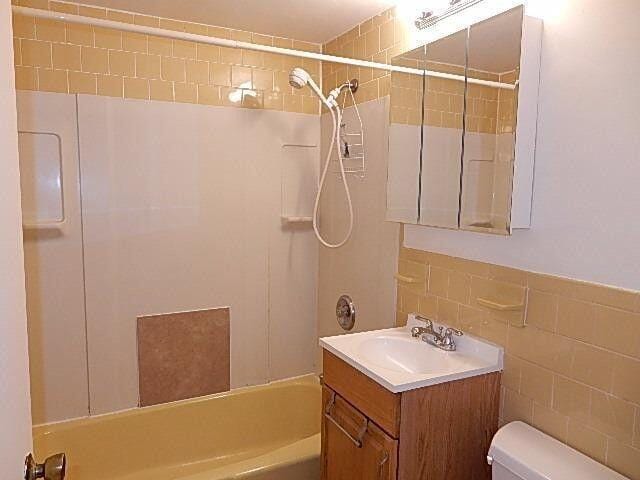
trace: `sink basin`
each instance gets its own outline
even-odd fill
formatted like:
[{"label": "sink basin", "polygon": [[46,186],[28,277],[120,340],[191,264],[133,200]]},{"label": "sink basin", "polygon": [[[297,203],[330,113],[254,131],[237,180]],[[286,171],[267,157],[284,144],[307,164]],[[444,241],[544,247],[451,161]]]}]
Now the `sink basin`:
[{"label": "sink basin", "polygon": [[362,359],[379,367],[401,372],[420,374],[432,374],[440,372],[445,372],[451,369],[451,358],[447,352],[433,348],[427,348],[421,343],[412,338],[397,337],[383,334],[365,339],[358,347],[358,351]]},{"label": "sink basin", "polygon": [[[428,344],[419,338],[412,338],[410,331],[413,326],[424,326],[423,322],[416,320],[414,316],[409,316],[408,325],[404,327],[320,338],[320,345],[326,350],[337,356],[391,391],[395,393],[502,370],[503,364],[503,348],[468,335],[456,338],[457,351],[448,352]],[[440,326],[434,322],[435,327]]]}]

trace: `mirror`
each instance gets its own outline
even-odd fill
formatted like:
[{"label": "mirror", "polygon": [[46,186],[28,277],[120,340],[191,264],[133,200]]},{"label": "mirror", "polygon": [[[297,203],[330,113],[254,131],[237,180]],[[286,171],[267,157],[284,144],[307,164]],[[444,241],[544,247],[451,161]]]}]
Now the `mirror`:
[{"label": "mirror", "polygon": [[[463,118],[464,108],[467,31],[465,30],[436,41],[426,46],[426,68],[431,74],[425,76],[423,101],[424,111],[421,163],[421,186],[419,198],[420,224],[447,228],[458,228],[458,218],[460,194],[461,163],[463,140]],[[461,80],[439,77],[432,73],[454,74],[460,76]]]},{"label": "mirror", "polygon": [[[423,77],[418,74],[398,72],[392,72],[389,117],[389,150],[387,188],[387,220],[405,223],[417,223],[419,218],[418,203],[420,184],[420,160],[422,119]],[[425,47],[420,47],[414,50],[392,59],[392,64],[413,69],[424,69],[425,59]]]},{"label": "mirror", "polygon": [[[522,6],[472,26],[469,30],[467,73],[468,80],[466,102],[460,228],[467,230],[484,231],[491,233],[508,234],[510,230],[510,214],[515,154],[516,86],[519,74],[523,12]],[[507,84],[501,87],[471,83],[475,79]]]},{"label": "mirror", "polygon": [[459,229],[510,235],[516,142],[516,135],[524,9],[520,6],[394,58],[392,64],[414,68],[414,73],[392,73],[391,80],[387,220],[452,229]]}]

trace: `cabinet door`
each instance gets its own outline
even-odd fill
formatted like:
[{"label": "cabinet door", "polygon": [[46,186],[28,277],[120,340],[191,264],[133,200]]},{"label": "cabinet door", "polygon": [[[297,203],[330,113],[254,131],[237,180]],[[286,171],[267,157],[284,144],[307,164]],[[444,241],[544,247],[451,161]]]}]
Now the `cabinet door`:
[{"label": "cabinet door", "polygon": [[330,389],[323,387],[322,451],[322,480],[396,480],[397,468],[397,440],[390,437],[361,413]]}]

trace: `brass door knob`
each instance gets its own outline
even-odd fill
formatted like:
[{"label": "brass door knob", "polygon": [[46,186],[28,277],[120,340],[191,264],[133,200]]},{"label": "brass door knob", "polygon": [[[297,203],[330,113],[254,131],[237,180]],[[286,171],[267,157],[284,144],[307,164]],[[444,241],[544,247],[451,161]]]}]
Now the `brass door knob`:
[{"label": "brass door knob", "polygon": [[66,471],[66,457],[64,453],[55,454],[47,458],[43,464],[37,464],[31,453],[25,458],[24,480],[34,480],[42,478],[46,480],[64,480]]}]

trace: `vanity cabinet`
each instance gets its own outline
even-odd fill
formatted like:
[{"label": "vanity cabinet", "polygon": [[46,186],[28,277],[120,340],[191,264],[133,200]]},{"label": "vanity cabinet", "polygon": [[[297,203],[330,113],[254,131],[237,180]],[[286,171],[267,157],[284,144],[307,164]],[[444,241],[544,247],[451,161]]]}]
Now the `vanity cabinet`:
[{"label": "vanity cabinet", "polygon": [[391,392],[325,349],[323,355],[322,480],[489,480],[492,475],[485,456],[498,426],[500,373],[496,372],[398,393]]}]

